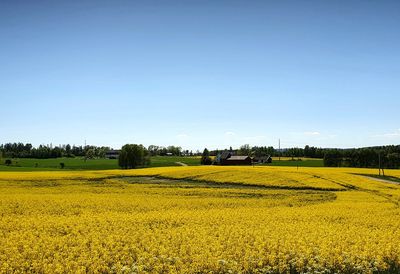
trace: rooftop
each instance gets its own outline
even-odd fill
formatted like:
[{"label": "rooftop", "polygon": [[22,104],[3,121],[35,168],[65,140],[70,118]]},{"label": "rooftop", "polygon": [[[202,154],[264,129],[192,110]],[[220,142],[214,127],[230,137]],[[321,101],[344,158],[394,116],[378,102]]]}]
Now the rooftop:
[{"label": "rooftop", "polygon": [[229,160],[227,161],[232,160],[245,160],[250,156],[232,156],[226,160]]}]

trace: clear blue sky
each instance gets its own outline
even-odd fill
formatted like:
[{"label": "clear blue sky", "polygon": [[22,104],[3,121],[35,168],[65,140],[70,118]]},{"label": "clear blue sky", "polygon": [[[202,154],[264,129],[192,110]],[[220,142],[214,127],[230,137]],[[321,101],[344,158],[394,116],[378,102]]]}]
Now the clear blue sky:
[{"label": "clear blue sky", "polygon": [[242,144],[277,146],[279,137],[284,147],[311,145],[323,147],[354,147],[400,143],[400,1],[124,1],[10,1],[0,1],[0,143],[19,141],[40,144],[83,144],[85,138],[89,144],[118,147],[126,143],[177,145],[190,149],[237,147]]}]

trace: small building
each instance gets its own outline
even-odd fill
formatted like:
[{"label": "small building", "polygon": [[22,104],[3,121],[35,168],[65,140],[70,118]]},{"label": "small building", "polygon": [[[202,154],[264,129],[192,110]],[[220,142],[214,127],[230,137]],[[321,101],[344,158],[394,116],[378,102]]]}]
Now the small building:
[{"label": "small building", "polygon": [[120,151],[121,150],[110,150],[105,153],[105,158],[110,159],[118,159]]},{"label": "small building", "polygon": [[255,157],[253,159],[253,162],[257,164],[272,163],[272,159],[270,155],[265,156]]},{"label": "small building", "polygon": [[228,158],[223,162],[223,165],[251,165],[252,163],[252,159],[248,156],[232,156]]},{"label": "small building", "polygon": [[228,151],[224,151],[216,157],[216,159],[215,163],[221,165],[251,165],[252,163],[252,159],[248,156],[235,156],[234,157],[233,152]]}]

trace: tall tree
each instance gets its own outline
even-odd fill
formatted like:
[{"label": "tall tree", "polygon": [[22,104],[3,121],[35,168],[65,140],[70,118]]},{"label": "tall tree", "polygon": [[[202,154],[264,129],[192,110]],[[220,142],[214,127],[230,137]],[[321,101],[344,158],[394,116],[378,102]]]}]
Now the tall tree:
[{"label": "tall tree", "polygon": [[150,164],[149,154],[147,150],[143,145],[131,144],[127,144],[122,147],[118,160],[119,164],[119,167],[127,169],[134,168],[141,166],[146,166]]}]

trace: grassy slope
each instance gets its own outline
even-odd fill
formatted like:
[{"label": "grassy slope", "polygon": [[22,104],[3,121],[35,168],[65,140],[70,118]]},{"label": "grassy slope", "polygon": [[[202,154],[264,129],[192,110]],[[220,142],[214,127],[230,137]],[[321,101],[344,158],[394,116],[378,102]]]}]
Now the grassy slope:
[{"label": "grassy slope", "polygon": [[[12,159],[12,166],[4,166],[4,158],[0,162],[0,171],[26,171],[51,170],[60,169],[60,163],[65,163],[65,170],[95,170],[118,169],[118,162],[114,159],[93,159],[85,161],[83,158],[67,158],[45,159],[29,159],[22,158],[20,159]],[[189,157],[167,156],[157,156],[151,158],[151,167],[178,166],[177,161],[191,166],[199,165],[200,160],[199,157]],[[270,166],[288,166],[311,167],[322,167],[323,163],[322,159],[302,158],[300,160],[282,157],[280,161],[276,158],[273,158],[273,162],[266,165]],[[34,166],[37,162],[37,167]]]},{"label": "grassy slope", "polygon": [[[3,160],[0,166],[0,171],[26,171],[51,170],[60,169],[60,163],[65,163],[65,170],[95,170],[118,169],[118,161],[114,159],[93,159],[85,161],[83,158],[67,158],[45,159],[22,159],[12,159],[12,166],[5,166]],[[176,162],[181,162],[190,165],[199,165],[200,159],[195,157],[185,157],[163,156],[151,157],[151,167],[173,166],[177,166]],[[34,167],[37,162],[38,166]]]},{"label": "grassy slope", "polygon": [[[0,170],[5,170],[15,171],[24,170],[28,171],[41,170],[47,170],[60,169],[60,163],[65,163],[65,169],[82,169],[91,170],[110,169],[114,169],[118,168],[117,160],[99,159],[95,159],[84,161],[84,158],[66,158],[44,159],[32,159],[28,158],[26,159],[20,158],[22,159],[12,159],[12,166],[0,165]],[[37,167],[34,166],[37,162]]]}]

